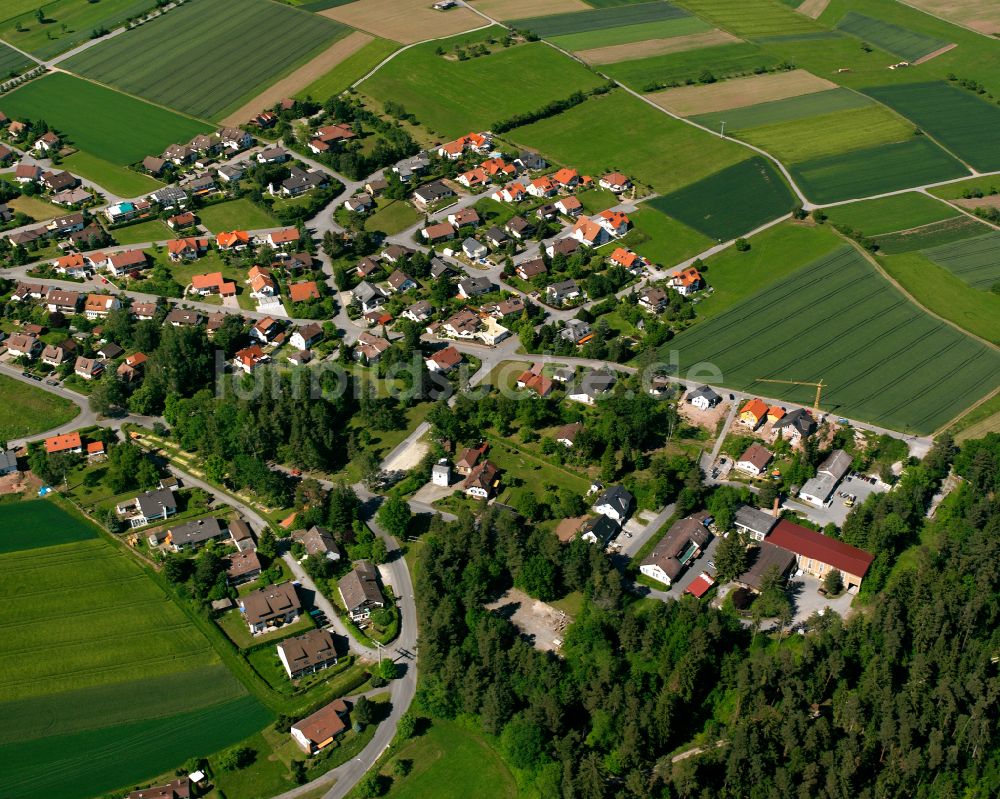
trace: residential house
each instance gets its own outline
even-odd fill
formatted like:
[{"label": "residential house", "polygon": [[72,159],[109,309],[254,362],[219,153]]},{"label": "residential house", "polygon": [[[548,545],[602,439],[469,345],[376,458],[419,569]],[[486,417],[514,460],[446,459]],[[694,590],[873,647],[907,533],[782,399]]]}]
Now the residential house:
[{"label": "residential house", "polygon": [[75,362],[74,371],[75,375],[85,380],[92,380],[101,376],[104,370],[104,365],[100,360],[82,357],[77,357]]},{"label": "residential house", "polygon": [[306,675],[315,673],[337,664],[337,654],[334,639],[331,633],[325,629],[314,629],[302,635],[286,639],[277,645],[278,656],[289,678],[294,680]]},{"label": "residential house", "polygon": [[235,296],[237,288],[235,282],[225,280],[221,272],[214,272],[191,276],[190,293],[206,296],[213,294],[219,294],[223,296]]},{"label": "residential house", "polygon": [[733,525],[736,531],[744,535],[752,541],[763,541],[777,523],[778,519],[772,514],[748,505],[742,505],[735,514]]},{"label": "residential house", "polygon": [[[410,181],[414,175],[422,175],[430,166],[431,161],[426,152],[422,152],[410,158],[399,161],[392,167],[392,171],[398,176],[401,182],[405,183]],[[388,182],[383,179],[384,186],[382,190],[388,186]]]},{"label": "residential house", "polygon": [[354,350],[354,358],[367,365],[375,363],[380,359],[381,355],[391,347],[391,343],[385,339],[364,331],[359,334]]},{"label": "residential house", "polygon": [[44,442],[46,453],[50,455],[62,453],[67,453],[81,454],[83,450],[83,445],[79,432],[74,432],[70,433],[58,435],[47,438]]},{"label": "residential house", "polygon": [[291,726],[290,732],[299,747],[307,754],[314,754],[332,743],[341,734],[348,729],[346,721],[350,709],[344,699],[337,699],[319,710]]},{"label": "residential house", "polygon": [[259,320],[251,327],[249,332],[251,337],[256,339],[263,344],[267,344],[274,340],[282,328],[281,324],[270,316]]},{"label": "residential house", "polygon": [[251,236],[247,231],[237,230],[220,232],[216,237],[216,244],[219,250],[242,250],[247,248],[251,243]]},{"label": "residential house", "polygon": [[473,468],[462,484],[462,490],[468,495],[480,499],[488,499],[495,493],[500,483],[498,466],[487,460],[480,463]]},{"label": "residential house", "polygon": [[36,165],[32,165],[21,163],[15,168],[14,175],[14,181],[21,185],[38,182],[41,178],[43,172],[42,168]]},{"label": "residential house", "polygon": [[540,361],[533,364],[531,368],[521,373],[516,380],[517,388],[531,390],[541,397],[547,396],[553,389],[553,382],[548,378],[543,375],[543,365]]},{"label": "residential house", "polygon": [[67,206],[77,206],[87,202],[92,198],[91,193],[85,189],[78,187],[59,191],[50,198],[51,202],[58,205]]},{"label": "residential house", "polygon": [[488,248],[482,243],[475,239],[470,237],[465,240],[462,245],[462,252],[468,258],[473,261],[477,261],[486,257],[488,253]]},{"label": "residential house", "polygon": [[235,586],[257,579],[261,575],[262,565],[255,550],[248,548],[225,557],[227,580],[229,584]]},{"label": "residential house", "polygon": [[338,582],[338,589],[344,606],[351,621],[362,622],[369,618],[372,610],[385,607],[386,602],[378,582],[378,571],[372,563],[366,560],[360,560],[354,564],[353,568]]},{"label": "residential house", "polygon": [[529,221],[520,216],[514,216],[504,225],[504,230],[516,239],[521,240],[525,239],[533,233],[535,228]]},{"label": "residential house", "polygon": [[44,364],[54,367],[58,367],[72,357],[71,352],[61,345],[46,345],[41,354],[41,359]]},{"label": "residential house", "polygon": [[689,267],[673,273],[669,282],[670,287],[683,296],[689,296],[704,288],[704,281],[699,271],[693,267]]},{"label": "residential house", "polygon": [[528,171],[536,171],[544,169],[548,166],[544,158],[537,153],[529,151],[522,151],[519,155],[513,162],[523,170]]},{"label": "residential house", "polygon": [[[169,529],[163,539],[163,543],[171,547],[176,552],[196,549],[211,540],[222,541],[229,538],[229,532],[220,519],[211,517],[191,521]],[[150,536],[151,542],[154,546],[159,545]]]},{"label": "residential house", "polygon": [[329,532],[321,526],[315,525],[307,529],[300,529],[292,532],[292,539],[303,546],[306,557],[315,556],[320,556],[333,561],[339,561],[343,556],[341,550]]},{"label": "residential house", "polygon": [[453,239],[455,236],[455,229],[450,222],[442,222],[429,225],[421,230],[421,235],[428,243],[433,244],[442,241]]},{"label": "residential house", "polygon": [[371,194],[365,193],[360,193],[344,201],[344,208],[351,212],[362,213],[366,213],[375,207],[375,201]]},{"label": "residential house", "polygon": [[255,265],[248,272],[248,282],[251,290],[250,292],[251,296],[260,299],[277,296],[278,292],[278,286],[272,277],[268,268],[262,267]]},{"label": "residential house", "polygon": [[575,239],[580,243],[590,247],[597,247],[607,243],[610,239],[610,235],[605,226],[585,215],[581,215],[577,220],[570,234],[571,237]]},{"label": "residential house", "polygon": [[580,422],[573,422],[562,426],[555,432],[554,437],[557,443],[561,444],[568,449],[572,449],[576,439],[579,434],[583,429],[583,424]]},{"label": "residential house", "polygon": [[799,408],[788,412],[771,426],[776,438],[783,438],[790,441],[793,446],[798,444],[801,440],[815,433],[818,427],[817,422],[808,410]]},{"label": "residential house", "polygon": [[773,456],[771,452],[769,451],[758,442],[753,442],[736,461],[735,466],[736,469],[754,477],[758,477],[762,475]]},{"label": "residential house", "polygon": [[302,606],[294,584],[288,582],[266,587],[243,596],[240,600],[240,610],[246,621],[251,632],[256,635],[296,621],[301,613]]},{"label": "residential house", "polygon": [[303,350],[309,349],[324,338],[323,327],[317,323],[310,323],[299,326],[292,335],[290,339],[291,345],[297,349]]},{"label": "residential house", "polygon": [[270,164],[282,163],[290,159],[290,155],[287,151],[280,147],[270,147],[263,150],[257,154],[256,158],[259,163]]},{"label": "residential house", "polygon": [[128,794],[127,799],[191,799],[191,779],[188,775],[173,780],[165,785],[155,786],[132,791]]},{"label": "residential house", "polygon": [[45,300],[47,309],[51,312],[61,312],[65,314],[75,314],[80,304],[82,296],[80,292],[58,289],[53,287],[49,289]]},{"label": "residential house", "polygon": [[86,217],[82,211],[78,211],[67,215],[57,217],[49,221],[46,227],[54,236],[64,236],[74,232],[83,230],[86,225]]},{"label": "residential house", "polygon": [[252,374],[258,366],[269,362],[270,358],[263,350],[259,344],[252,344],[234,353],[233,365],[248,374]]},{"label": "residential house", "polygon": [[164,323],[176,327],[193,327],[200,324],[204,321],[203,317],[198,311],[175,308],[168,313],[164,319]]},{"label": "residential house", "polygon": [[514,203],[519,202],[525,199],[527,191],[524,185],[519,182],[512,182],[494,191],[489,197],[497,202],[510,203]]},{"label": "residential house", "polygon": [[140,250],[129,250],[121,252],[108,256],[106,267],[114,276],[121,276],[137,270],[145,269],[148,265],[148,257],[144,251]]},{"label": "residential house", "polygon": [[167,225],[173,230],[183,229],[194,226],[198,220],[193,211],[186,211],[167,218]]},{"label": "residential house", "polygon": [[600,212],[597,221],[608,233],[611,237],[618,238],[626,235],[631,225],[631,221],[625,213],[619,211],[605,210]]},{"label": "residential house", "polygon": [[70,190],[79,186],[81,182],[77,177],[66,171],[47,171],[42,173],[41,180],[42,184],[50,191],[54,193]]},{"label": "residential house", "polygon": [[640,294],[638,300],[638,305],[645,310],[652,313],[657,313],[663,310],[667,304],[667,295],[663,288],[657,287],[650,287]]},{"label": "residential house", "polygon": [[548,271],[545,263],[543,259],[539,257],[518,264],[515,268],[515,274],[523,280],[527,281],[539,275],[544,274]]},{"label": "residential house", "polygon": [[577,186],[580,182],[580,176],[576,170],[568,168],[563,168],[552,174],[552,180],[563,189],[569,189]]},{"label": "residential house", "polygon": [[440,258],[434,257],[431,261],[431,268],[430,272],[431,276],[435,280],[454,277],[457,273],[454,267]]},{"label": "residential house", "polygon": [[702,519],[695,516],[689,516],[674,523],[652,552],[640,563],[640,572],[668,586],[672,584],[681,574],[702,552],[711,539],[711,533],[704,524]]},{"label": "residential house", "polygon": [[432,314],[434,309],[428,300],[420,300],[407,307],[402,313],[401,316],[414,322],[422,322],[428,319]]},{"label": "residential house", "polygon": [[460,475],[469,476],[480,460],[485,454],[488,449],[488,443],[482,442],[478,448],[469,448],[463,451],[456,460],[455,465],[455,469]]},{"label": "residential house", "polygon": [[557,217],[559,212],[555,204],[549,203],[544,203],[536,208],[534,212],[535,218],[540,221],[549,221],[553,220]]},{"label": "residential house", "polygon": [[560,333],[561,338],[568,340],[575,344],[583,344],[590,340],[592,336],[592,329],[590,324],[580,319],[569,319]]},{"label": "residential house", "polygon": [[545,198],[550,197],[556,194],[558,190],[557,184],[549,177],[543,176],[531,181],[528,185],[526,191],[532,196],[538,198]]},{"label": "residential house", "polygon": [[722,397],[707,385],[703,385],[689,391],[686,397],[687,402],[700,410],[705,411],[709,410],[717,405],[722,401]]},{"label": "residential house", "polygon": [[140,321],[149,320],[155,317],[157,310],[157,304],[154,302],[138,302],[131,305],[130,309],[133,315]]},{"label": "residential house", "polygon": [[374,259],[370,257],[365,257],[360,260],[356,266],[356,272],[358,276],[363,279],[367,279],[371,275],[379,271],[381,267],[377,259]]},{"label": "residential house", "polygon": [[18,471],[18,466],[16,450],[12,449],[0,449],[0,476],[5,476]]},{"label": "residential house", "polygon": [[771,579],[771,575],[775,573],[783,580],[795,564],[795,555],[791,552],[767,541],[761,541],[759,545],[750,548],[747,555],[748,561],[747,569],[734,579],[735,583],[756,593],[760,593],[766,581]]},{"label": "residential house", "polygon": [[56,272],[77,279],[86,277],[89,271],[89,266],[83,255],[79,253],[72,253],[59,257],[52,262]]},{"label": "residential house", "polygon": [[645,259],[638,254],[624,247],[618,247],[613,252],[609,258],[610,263],[614,265],[620,266],[634,273],[640,273],[646,264]]},{"label": "residential house", "polygon": [[144,371],[144,364],[148,359],[144,353],[138,352],[127,357],[119,366],[117,370],[118,376],[127,382],[131,383],[140,377]]},{"label": "residential house", "polygon": [[580,529],[580,538],[585,541],[597,545],[602,549],[606,548],[619,533],[621,529],[620,524],[611,517],[602,514],[585,520]]},{"label": "residential house", "polygon": [[207,238],[199,238],[191,237],[171,240],[167,242],[167,249],[170,260],[177,262],[195,260],[204,255],[208,248],[209,242]]},{"label": "residential house", "polygon": [[801,488],[798,495],[799,499],[817,507],[825,506],[833,494],[836,488],[850,470],[852,463],[851,455],[840,449],[833,451],[818,467],[816,476],[808,480]]},{"label": "residential house", "polygon": [[594,510],[598,513],[608,517],[622,525],[631,514],[635,506],[635,497],[621,485],[616,485],[605,489],[598,497],[594,504]]},{"label": "residential house", "polygon": [[22,282],[19,282],[11,296],[11,300],[17,302],[27,301],[28,299],[39,300],[46,296],[48,289],[46,285]]},{"label": "residential house", "polygon": [[582,290],[573,278],[548,285],[545,290],[546,301],[551,305],[558,306],[577,299],[581,298],[583,294]]},{"label": "residential house", "polygon": [[45,153],[58,150],[61,145],[60,139],[53,131],[48,131],[34,142],[33,149]]},{"label": "residential house", "polygon": [[482,276],[467,277],[458,283],[458,293],[460,297],[468,299],[488,293],[494,289],[494,285],[488,277]]},{"label": "residential house", "polygon": [[29,360],[33,359],[43,350],[43,343],[37,336],[30,334],[13,334],[8,340],[6,345],[9,353],[16,357],[23,357]]},{"label": "residential house", "polygon": [[466,187],[472,189],[487,185],[490,181],[490,177],[485,170],[480,167],[477,167],[462,174],[457,178],[457,182]]},{"label": "residential house", "polygon": [[448,346],[435,352],[425,360],[428,371],[439,373],[447,373],[460,364],[463,360],[462,355],[454,346]]},{"label": "residential house", "polygon": [[196,151],[192,150],[189,146],[176,144],[171,144],[162,152],[162,159],[179,166],[189,163],[197,155]]},{"label": "residential house", "polygon": [[155,521],[164,520],[176,514],[178,509],[176,500],[172,491],[168,487],[143,492],[130,501],[120,504],[116,508],[117,513],[127,518],[132,528],[137,528]]},{"label": "residential house", "polygon": [[361,281],[350,293],[353,301],[359,305],[364,314],[375,309],[381,305],[386,301],[386,295],[381,288],[366,281]]},{"label": "residential house", "polygon": [[495,319],[502,320],[508,317],[522,314],[526,307],[523,298],[519,295],[512,295],[506,299],[494,304],[483,306],[482,311],[488,314]]},{"label": "residential house", "polygon": [[738,421],[745,426],[753,430],[760,426],[766,417],[768,406],[760,398],[754,398],[746,403],[738,412]]},{"label": "residential house", "polygon": [[290,176],[281,182],[280,186],[276,187],[273,183],[268,185],[268,192],[272,195],[282,195],[288,197],[300,196],[313,189],[325,187],[329,181],[326,174],[311,170],[303,170],[298,167],[293,166],[289,168]]},{"label": "residential house", "polygon": [[441,329],[447,335],[454,338],[463,339],[473,339],[481,324],[481,320],[479,316],[467,308],[464,308],[444,322]]},{"label": "residential house", "polygon": [[581,202],[577,197],[571,195],[562,198],[555,202],[555,207],[560,214],[575,218],[581,215],[583,211],[583,206]]},{"label": "residential house", "polygon": [[297,246],[300,239],[300,234],[297,228],[292,227],[281,230],[268,233],[266,237],[267,243],[272,247],[278,249],[293,245]]},{"label": "residential house", "polygon": [[785,414],[785,409],[777,405],[773,405],[768,410],[766,419],[768,423],[773,424],[781,419]]},{"label": "residential house", "polygon": [[481,220],[477,211],[473,208],[463,208],[447,216],[447,221],[458,229],[464,226],[471,226],[475,227],[479,225]]},{"label": "residential house", "polygon": [[546,253],[550,258],[554,258],[558,254],[569,256],[575,253],[580,248],[580,243],[577,239],[570,237],[559,239],[555,239],[544,245]]},{"label": "residential house", "polygon": [[[113,342],[105,342],[97,352],[99,358],[105,361],[111,360],[121,356],[124,352],[123,348]],[[102,328],[94,328],[95,335],[99,335]]]},{"label": "residential house", "polygon": [[106,317],[112,310],[118,310],[121,306],[119,299],[113,295],[99,294],[89,294],[86,298],[84,306],[84,312],[87,318],[91,320]]},{"label": "residential house", "polygon": [[616,382],[615,375],[606,372],[592,371],[582,377],[577,385],[568,390],[567,398],[572,400],[590,405],[594,405],[601,397],[609,392]]},{"label": "residential house", "polygon": [[413,195],[414,204],[421,210],[426,210],[432,205],[446,198],[455,196],[455,192],[442,182],[438,180],[421,187],[416,190]]},{"label": "residential house", "polygon": [[599,182],[599,186],[604,189],[619,194],[632,188],[632,182],[627,176],[619,172],[612,172],[603,176]]},{"label": "residential house", "polygon": [[767,537],[764,542],[783,548],[795,555],[798,568],[821,581],[831,569],[840,571],[844,585],[850,590],[860,588],[863,579],[874,558],[870,553],[782,518]]}]

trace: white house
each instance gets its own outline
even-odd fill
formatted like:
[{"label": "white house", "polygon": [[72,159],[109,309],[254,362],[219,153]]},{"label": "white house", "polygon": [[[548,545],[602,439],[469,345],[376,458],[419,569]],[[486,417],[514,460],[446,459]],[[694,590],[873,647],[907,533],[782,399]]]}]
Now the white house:
[{"label": "white house", "polygon": [[594,511],[612,519],[620,524],[624,523],[631,513],[635,502],[633,495],[621,485],[615,485],[604,490],[599,496],[594,505]]},{"label": "white house", "polygon": [[688,403],[701,410],[706,411],[721,403],[722,397],[714,391],[708,385],[704,385],[691,390],[686,397]]},{"label": "white house", "polygon": [[734,464],[736,469],[754,477],[760,476],[766,468],[772,457],[772,453],[764,447],[759,442],[753,442]]}]

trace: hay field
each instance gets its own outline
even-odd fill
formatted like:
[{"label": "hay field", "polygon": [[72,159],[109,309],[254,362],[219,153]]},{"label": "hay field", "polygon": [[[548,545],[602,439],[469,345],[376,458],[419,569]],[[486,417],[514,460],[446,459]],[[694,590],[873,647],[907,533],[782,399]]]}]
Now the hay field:
[{"label": "hay field", "polygon": [[837,88],[836,84],[803,70],[787,71],[732,79],[714,84],[679,87],[649,94],[648,98],[661,107],[684,117],[733,109],[815,93]]},{"label": "hay field", "polygon": [[406,44],[433,38],[443,38],[484,26],[488,24],[482,17],[465,8],[454,8],[442,13],[431,8],[432,3],[425,0],[356,0],[350,3],[320,12],[321,16],[334,20],[382,38],[389,39]]}]

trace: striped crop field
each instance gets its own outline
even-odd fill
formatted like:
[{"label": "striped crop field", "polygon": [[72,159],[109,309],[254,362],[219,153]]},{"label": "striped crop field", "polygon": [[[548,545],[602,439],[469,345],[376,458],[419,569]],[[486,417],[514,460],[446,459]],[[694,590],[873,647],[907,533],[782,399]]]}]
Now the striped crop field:
[{"label": "striped crop field", "polygon": [[949,42],[855,12],[850,10],[837,24],[837,28],[853,35],[907,61],[914,61],[944,47]]},{"label": "striped crop field", "polygon": [[178,7],[159,18],[80,53],[59,65],[70,71],[202,119],[220,119],[305,62],[350,29],[333,20],[269,0],[200,0]]},{"label": "striped crop field", "polygon": [[947,244],[924,251],[924,255],[935,263],[951,272],[972,287],[984,290],[989,290],[1000,283],[1000,232],[992,232],[986,235]]},{"label": "striped crop field", "polygon": [[688,12],[662,0],[650,2],[596,9],[588,11],[573,12],[513,20],[507,23],[510,27],[520,30],[528,30],[540,37],[547,38],[587,32],[657,22],[689,16]]},{"label": "striped crop field", "polygon": [[1000,384],[1000,354],[922,311],[882,278],[857,250],[847,245],[792,274],[783,283],[744,300],[722,314],[681,334],[664,347],[680,354],[682,376],[697,367],[713,366],[721,372],[720,384],[808,405],[814,396],[810,388],[758,382],[762,378],[824,382],[822,410],[903,431],[925,434],[933,432]]}]

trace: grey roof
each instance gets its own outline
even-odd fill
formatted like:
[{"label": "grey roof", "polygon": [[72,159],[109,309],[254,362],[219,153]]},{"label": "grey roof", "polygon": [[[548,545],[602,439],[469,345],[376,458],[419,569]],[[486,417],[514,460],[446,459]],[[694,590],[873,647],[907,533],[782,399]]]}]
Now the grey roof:
[{"label": "grey roof", "polygon": [[426,203],[429,203],[442,198],[454,195],[454,191],[440,181],[435,181],[417,189],[413,194]]},{"label": "grey roof", "polygon": [[489,278],[481,276],[475,276],[463,279],[459,284],[460,287],[466,295],[471,296],[477,294],[487,293],[492,289],[493,285]]},{"label": "grey roof", "polygon": [[214,538],[220,537],[226,534],[226,529],[218,518],[205,518],[185,523],[169,530],[173,545],[179,547],[188,544],[199,544]]},{"label": "grey roof", "polygon": [[822,474],[826,473],[838,481],[842,479],[847,474],[851,467],[852,459],[848,453],[842,450],[834,450],[818,468],[818,473]]},{"label": "grey roof", "polygon": [[591,397],[596,397],[608,391],[614,386],[616,379],[614,375],[606,372],[592,371],[583,376],[578,385],[572,392],[575,394],[585,394]]},{"label": "grey roof", "polygon": [[734,521],[736,525],[747,528],[752,531],[766,535],[774,526],[778,520],[771,514],[748,505],[743,505],[736,512]]},{"label": "grey roof", "polygon": [[524,168],[534,170],[542,169],[546,167],[546,161],[537,153],[529,151],[522,151],[514,162],[520,162]]},{"label": "grey roof", "polygon": [[842,450],[835,450],[819,467],[816,476],[808,480],[801,488],[800,495],[806,495],[817,498],[825,502],[851,467],[852,457]]},{"label": "grey roof", "polygon": [[431,276],[436,279],[441,277],[446,274],[455,272],[455,269],[451,265],[439,258],[436,257],[431,260]]},{"label": "grey roof", "polygon": [[176,500],[172,492],[167,489],[157,489],[138,495],[137,500],[137,505],[142,515],[147,518],[162,515],[165,509],[170,510],[176,510],[177,506]]},{"label": "grey roof", "polygon": [[790,427],[796,430],[803,436],[808,436],[815,432],[818,426],[815,420],[809,412],[804,409],[799,408],[786,413],[783,417],[774,423],[772,429],[779,430],[786,427]]},{"label": "grey roof", "polygon": [[558,296],[575,292],[579,292],[579,287],[577,283],[574,279],[570,278],[569,279],[551,284],[546,287],[546,292]]},{"label": "grey roof", "polygon": [[5,474],[17,470],[17,459],[16,452],[13,448],[6,450],[0,450],[0,472]]},{"label": "grey roof", "polygon": [[382,291],[372,284],[366,281],[361,281],[351,292],[352,296],[357,300],[365,304],[372,299],[378,297],[384,297]]},{"label": "grey roof", "polygon": [[475,239],[470,237],[465,240],[462,245],[463,250],[467,253],[485,250],[485,245]]},{"label": "grey roof", "polygon": [[707,385],[703,385],[691,390],[687,395],[688,402],[697,397],[703,397],[713,404],[721,401],[722,397]]},{"label": "grey roof", "polygon": [[585,521],[580,531],[581,537],[590,534],[596,538],[597,544],[603,547],[607,545],[618,533],[620,528],[617,522],[607,516],[599,515]]},{"label": "grey roof", "polygon": [[711,539],[711,534],[701,521],[693,517],[689,516],[674,523],[647,558],[643,560],[642,565],[658,565],[672,581],[680,574],[686,564],[679,561],[691,545],[702,547]]},{"label": "grey roof", "polygon": [[621,514],[627,514],[631,509],[634,503],[634,496],[626,489],[620,485],[614,485],[604,490],[595,503],[595,507],[597,506],[608,505],[615,509]]},{"label": "grey roof", "polygon": [[152,193],[148,197],[149,200],[154,201],[162,205],[168,205],[181,200],[186,199],[187,196],[185,191],[179,188],[171,186],[167,186]]}]

